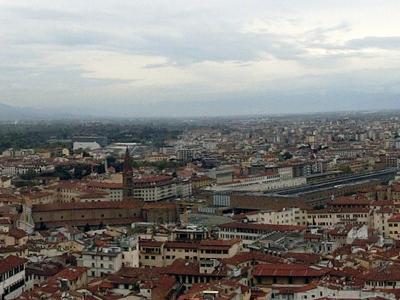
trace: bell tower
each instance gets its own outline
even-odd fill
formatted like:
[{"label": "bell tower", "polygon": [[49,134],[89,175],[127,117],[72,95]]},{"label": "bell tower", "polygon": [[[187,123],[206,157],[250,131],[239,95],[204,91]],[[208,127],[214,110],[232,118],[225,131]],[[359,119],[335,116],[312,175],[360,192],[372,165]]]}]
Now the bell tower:
[{"label": "bell tower", "polygon": [[127,146],[124,158],[123,171],[123,196],[124,200],[128,198],[133,197],[133,170],[131,162],[131,159],[128,147]]}]

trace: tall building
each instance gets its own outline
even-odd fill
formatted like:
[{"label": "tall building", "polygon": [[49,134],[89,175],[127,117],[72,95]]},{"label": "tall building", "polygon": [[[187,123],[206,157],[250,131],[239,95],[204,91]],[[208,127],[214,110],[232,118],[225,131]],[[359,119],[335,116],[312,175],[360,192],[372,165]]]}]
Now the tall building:
[{"label": "tall building", "polygon": [[133,197],[133,170],[131,162],[131,159],[128,148],[126,148],[123,167],[123,198],[126,199],[132,197]]}]

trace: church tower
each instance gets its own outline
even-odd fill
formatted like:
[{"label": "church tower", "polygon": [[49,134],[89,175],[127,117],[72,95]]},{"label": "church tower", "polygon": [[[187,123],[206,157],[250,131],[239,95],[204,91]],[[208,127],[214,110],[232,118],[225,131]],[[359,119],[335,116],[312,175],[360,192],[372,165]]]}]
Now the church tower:
[{"label": "church tower", "polygon": [[128,147],[127,146],[124,159],[123,170],[123,196],[124,200],[133,197],[133,170],[131,162],[131,158],[130,156]]}]

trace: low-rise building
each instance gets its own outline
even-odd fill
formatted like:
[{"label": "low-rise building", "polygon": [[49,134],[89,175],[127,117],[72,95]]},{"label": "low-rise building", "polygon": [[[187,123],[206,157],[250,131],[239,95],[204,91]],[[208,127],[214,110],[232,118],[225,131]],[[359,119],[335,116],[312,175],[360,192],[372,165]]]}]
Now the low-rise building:
[{"label": "low-rise building", "polygon": [[234,256],[242,250],[241,240],[227,240],[205,240],[188,242],[174,241],[167,241],[165,242],[149,240],[141,240],[139,243],[139,258],[140,266],[157,267],[161,267],[170,265],[177,259],[182,259],[190,261],[197,261],[215,259],[226,259]]},{"label": "low-rise building", "polygon": [[289,225],[261,224],[251,223],[233,222],[219,225],[219,230],[218,235],[219,239],[225,240],[236,239],[242,240],[244,244],[250,244],[264,236],[269,235],[275,232],[305,232],[307,226]]}]

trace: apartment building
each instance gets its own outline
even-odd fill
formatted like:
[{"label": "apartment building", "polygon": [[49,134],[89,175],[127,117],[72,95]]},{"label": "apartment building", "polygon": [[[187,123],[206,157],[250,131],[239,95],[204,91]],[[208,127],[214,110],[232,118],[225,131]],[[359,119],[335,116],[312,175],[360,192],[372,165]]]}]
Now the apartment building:
[{"label": "apartment building", "polygon": [[198,261],[214,259],[223,259],[232,257],[242,250],[241,240],[233,239],[231,240],[205,240],[189,242],[175,241],[167,241],[165,242],[149,240],[143,240],[139,241],[139,262],[140,266],[155,267],[161,267],[170,265],[177,259],[181,259],[193,261]]},{"label": "apartment building", "polygon": [[100,190],[108,193],[110,201],[122,201],[123,199],[123,187],[122,183],[113,182],[97,181],[93,181],[88,184],[88,188],[96,190]]},{"label": "apartment building", "polygon": [[20,296],[24,290],[25,284],[25,259],[20,258],[16,256],[9,256],[0,260],[0,298],[5,300],[14,299]]},{"label": "apartment building", "polygon": [[393,214],[388,220],[388,226],[386,230],[386,236],[387,236],[393,239],[398,240],[400,239],[400,214]]},{"label": "apartment building", "polygon": [[117,272],[122,266],[122,253],[121,248],[117,247],[111,247],[107,248],[93,248],[83,251],[80,259],[78,259],[78,266],[85,267],[88,269],[88,277],[102,277],[107,274],[111,274]]},{"label": "apartment building", "polygon": [[247,213],[244,218],[249,222],[253,222],[261,224],[266,224],[289,225],[307,225],[307,211],[296,207],[291,208],[287,208],[280,210],[261,211],[257,211],[252,213]]},{"label": "apartment building", "polygon": [[148,176],[140,178],[135,178],[133,181],[133,196],[138,199],[142,199],[145,201],[158,201],[173,198],[177,196],[177,185],[175,181],[172,177],[159,175],[160,176]]},{"label": "apartment building", "polygon": [[327,209],[308,211],[307,214],[308,223],[311,224],[323,227],[327,227],[332,226],[339,223],[344,223],[351,224],[356,223],[366,225],[371,225],[370,210],[369,208],[345,208],[337,209],[329,208]]}]

